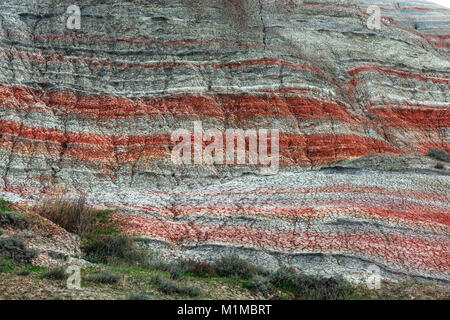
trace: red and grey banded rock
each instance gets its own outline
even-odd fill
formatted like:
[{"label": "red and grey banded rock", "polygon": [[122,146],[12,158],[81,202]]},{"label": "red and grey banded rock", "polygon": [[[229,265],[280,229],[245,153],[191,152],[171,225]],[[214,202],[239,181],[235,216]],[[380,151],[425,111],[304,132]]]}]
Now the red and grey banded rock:
[{"label": "red and grey banded rock", "polygon": [[433,45],[444,53],[449,54],[450,46],[450,9],[441,6],[428,1],[405,1],[383,0],[359,0],[360,6],[364,9],[374,5],[379,7],[382,16],[390,18],[400,25],[420,33]]},{"label": "red and grey banded rock", "polygon": [[[431,147],[450,151],[449,110],[450,59],[444,43],[449,31],[429,21],[449,22],[445,9],[428,10],[407,19],[409,5],[375,2],[267,0],[149,1],[82,1],[81,30],[66,30],[67,8],[73,1],[40,1],[12,0],[0,3],[0,196],[15,201],[36,201],[44,195],[64,190],[86,194],[91,205],[119,208],[116,216],[126,232],[141,234],[168,253],[210,260],[235,251],[271,269],[285,263],[307,271],[361,278],[372,263],[378,265],[386,277],[412,276],[449,282],[450,251],[448,194],[450,183],[448,171],[432,169],[437,162],[423,157]],[[256,165],[173,165],[171,132],[182,127],[192,131],[193,121],[202,120],[203,128],[276,129],[280,130],[280,174],[262,177]],[[382,7],[381,29],[368,29],[366,8],[370,3]]]}]

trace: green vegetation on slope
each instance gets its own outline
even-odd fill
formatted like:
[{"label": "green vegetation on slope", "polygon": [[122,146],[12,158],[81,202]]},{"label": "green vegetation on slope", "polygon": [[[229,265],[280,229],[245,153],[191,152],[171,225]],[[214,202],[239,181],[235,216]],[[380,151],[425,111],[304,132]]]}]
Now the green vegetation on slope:
[{"label": "green vegetation on slope", "polygon": [[[142,243],[137,239],[120,233],[111,216],[112,211],[107,210],[99,211],[88,208],[77,199],[77,205],[70,205],[66,208],[59,208],[60,205],[66,205],[67,201],[60,201],[56,204],[46,208],[46,214],[68,229],[80,231],[84,258],[94,263],[86,265],[81,271],[82,292],[66,289],[66,266],[46,268],[31,266],[28,259],[18,258],[17,248],[24,249],[23,241],[9,237],[0,237],[0,248],[3,242],[4,253],[0,260],[0,299],[29,299],[33,298],[50,299],[71,299],[78,298],[147,300],[152,299],[285,299],[407,299],[418,298],[449,299],[448,291],[444,288],[418,283],[400,283],[384,282],[381,290],[369,290],[363,285],[354,285],[341,278],[328,278],[303,274],[296,269],[283,267],[275,272],[270,272],[252,264],[234,255],[225,256],[215,261],[209,262],[190,260],[166,261],[158,254],[143,248]],[[58,216],[67,214],[79,217],[85,215],[80,226],[79,220]],[[17,225],[4,215],[1,221],[8,221],[7,225]],[[6,209],[2,209],[2,214],[13,212],[2,202]],[[17,214],[29,222],[27,215]]]},{"label": "green vegetation on slope", "polygon": [[[196,276],[185,274],[176,280],[171,279],[169,272],[138,267],[116,266],[97,264],[86,266],[81,270],[82,290],[70,290],[66,288],[66,274],[52,268],[36,267],[2,258],[0,262],[0,299],[127,299],[138,300],[161,299],[312,299],[325,298],[314,295],[306,295],[304,279],[298,282],[289,270],[285,275],[278,274],[276,286],[267,278],[258,282],[257,287],[252,287],[255,283],[255,277],[248,280],[236,277],[206,276]],[[400,282],[396,283],[383,281],[380,290],[369,290],[363,285],[353,285],[341,294],[339,298],[356,299],[450,299],[449,293],[447,289],[431,284],[412,282]],[[335,288],[330,291],[327,284],[327,290],[318,293],[339,293]],[[338,297],[329,296],[330,300]]]}]

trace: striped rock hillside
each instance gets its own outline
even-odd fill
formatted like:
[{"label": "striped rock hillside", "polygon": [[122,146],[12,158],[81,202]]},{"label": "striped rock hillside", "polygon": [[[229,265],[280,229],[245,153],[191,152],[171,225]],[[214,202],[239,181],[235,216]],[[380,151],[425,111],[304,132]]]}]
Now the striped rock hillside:
[{"label": "striped rock hillside", "polygon": [[401,26],[414,30],[422,35],[433,45],[439,50],[448,55],[450,50],[450,8],[450,3],[448,3],[447,8],[438,5],[428,1],[404,1],[382,0],[360,0],[360,5],[365,11],[370,6],[374,5],[379,7],[382,16],[392,19]]},{"label": "striped rock hillside", "polygon": [[[450,152],[450,59],[448,55],[448,10],[430,4],[416,5],[387,1],[207,0],[115,1],[78,0],[81,11],[81,29],[67,29],[67,9],[74,1],[7,0],[0,3],[0,196],[6,200],[31,203],[62,191],[84,194],[94,206],[117,208],[116,216],[124,231],[148,238],[148,244],[172,258],[181,256],[209,260],[234,252],[272,270],[285,263],[308,272],[364,279],[371,264],[379,267],[383,276],[394,278],[412,277],[449,283],[450,251],[448,195],[450,180],[444,164],[425,156],[431,147]],[[202,121],[203,129],[278,129],[280,133],[280,169],[278,175],[259,175],[259,165],[176,165],[171,161],[172,131],[182,128],[193,131],[193,121]],[[366,7],[372,4],[381,6],[381,29],[368,29]]]}]

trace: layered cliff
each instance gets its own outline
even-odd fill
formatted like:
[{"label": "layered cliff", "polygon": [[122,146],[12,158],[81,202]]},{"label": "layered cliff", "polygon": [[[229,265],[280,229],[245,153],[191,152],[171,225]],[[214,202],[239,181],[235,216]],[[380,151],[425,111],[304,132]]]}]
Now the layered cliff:
[{"label": "layered cliff", "polygon": [[[366,3],[322,1],[211,0],[207,1],[80,1],[81,29],[66,29],[67,9],[73,1],[8,0],[0,2],[0,188],[2,197],[15,201],[33,201],[62,190],[86,194],[90,204],[118,208],[117,218],[125,231],[147,237],[168,253],[210,259],[234,250],[272,269],[286,263],[307,271],[361,277],[372,263],[380,267],[384,276],[414,276],[448,281],[450,261],[448,171],[434,169],[436,162],[423,157],[431,147],[449,151],[449,105],[450,61],[447,50],[448,32],[434,25],[423,30],[413,29],[384,7],[380,30],[367,27]],[[280,172],[274,176],[262,176],[254,165],[173,165],[171,132],[182,127],[192,131],[193,121],[201,121],[205,129],[280,129]],[[448,22],[448,11],[439,7],[438,18]],[[338,168],[333,163],[344,161]]]}]

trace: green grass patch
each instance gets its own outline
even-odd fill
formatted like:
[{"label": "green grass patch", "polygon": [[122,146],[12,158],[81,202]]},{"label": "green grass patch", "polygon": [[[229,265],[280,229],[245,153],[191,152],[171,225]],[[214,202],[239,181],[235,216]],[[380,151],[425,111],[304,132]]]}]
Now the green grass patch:
[{"label": "green grass patch", "polygon": [[116,222],[111,219],[111,216],[114,210],[93,210],[91,219],[94,226],[92,234],[103,235],[117,235],[121,233]]},{"label": "green grass patch", "polygon": [[12,210],[7,206],[10,204],[9,202],[2,199],[0,199],[0,212],[7,212]]},{"label": "green grass patch", "polygon": [[30,273],[41,273],[45,271],[46,269],[47,268],[42,266],[26,265],[21,265],[21,268],[25,270],[30,271]]},{"label": "green grass patch", "polygon": [[11,272],[14,268],[14,263],[12,260],[2,257],[0,257],[0,273],[9,272]]}]

